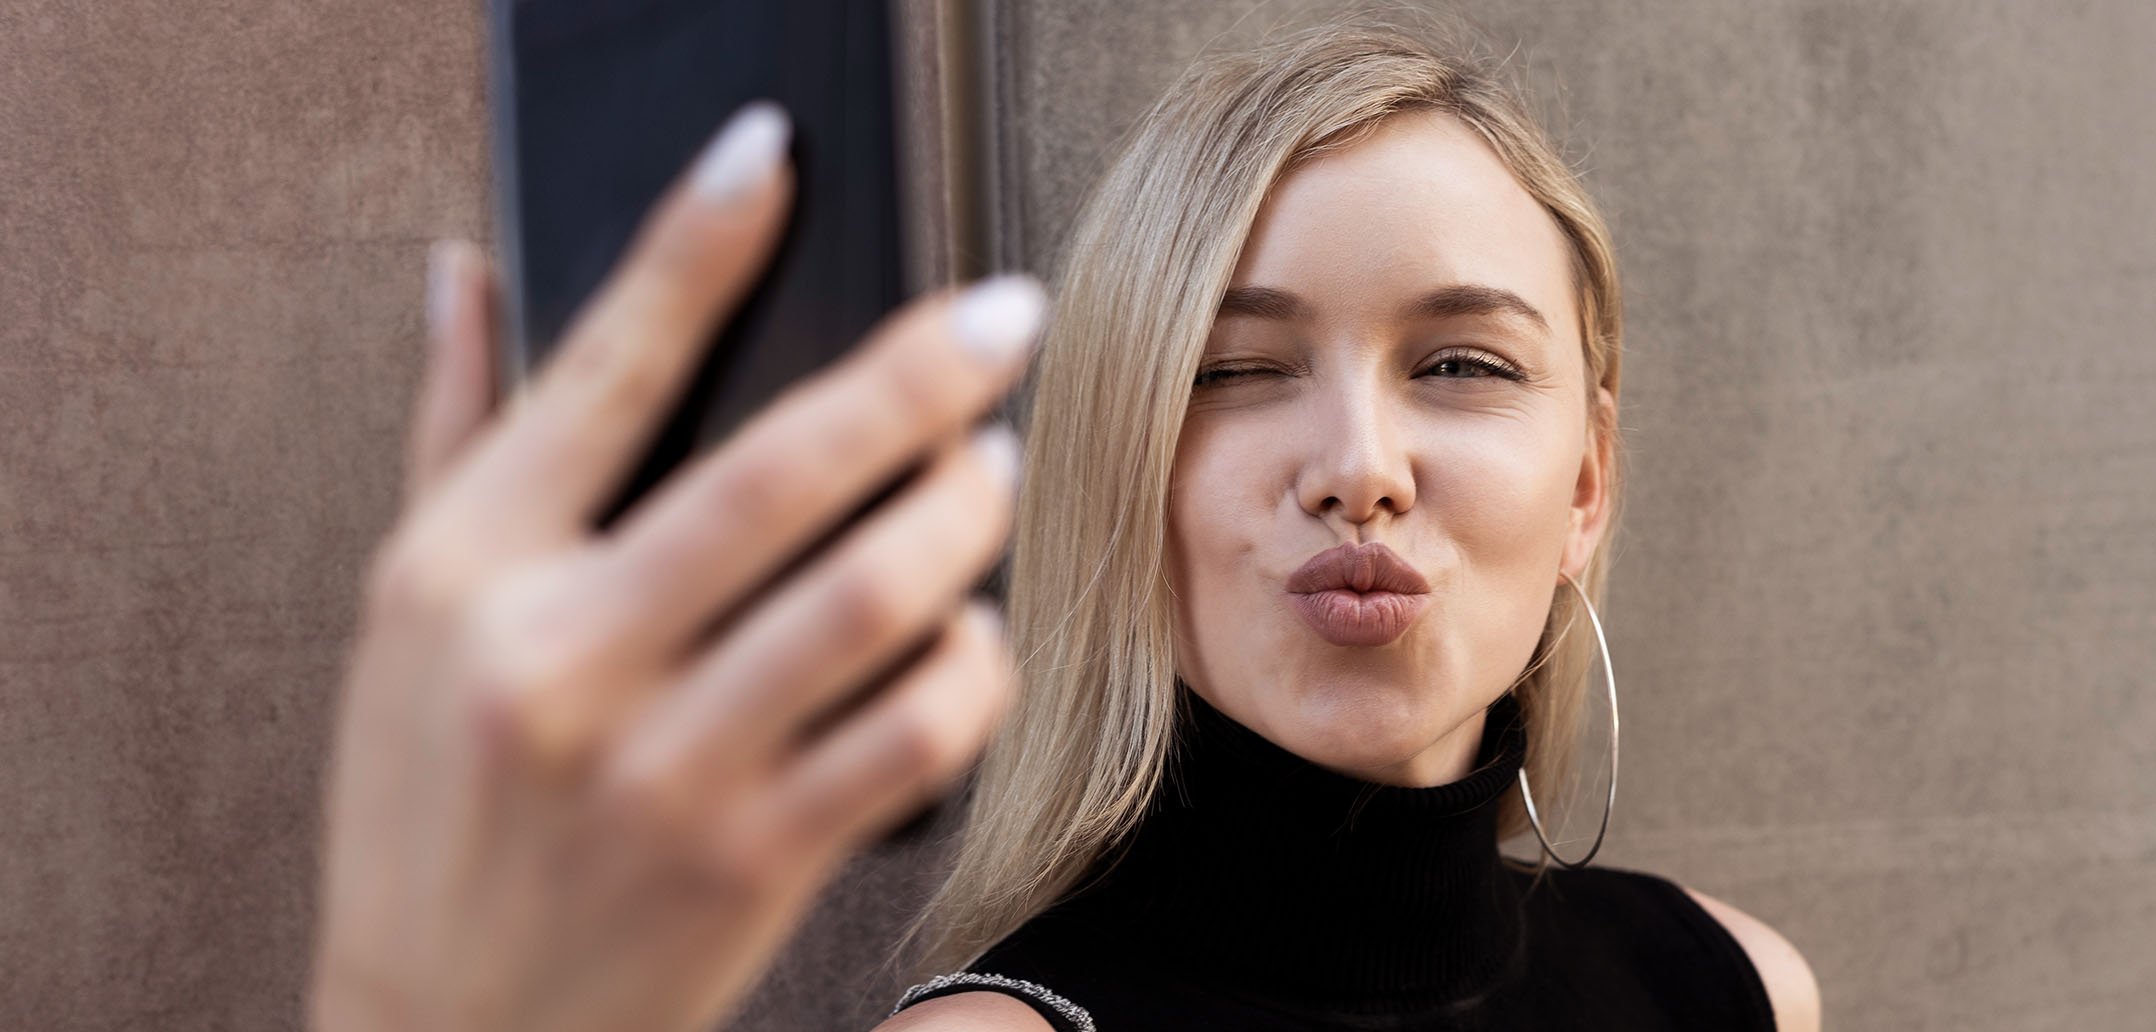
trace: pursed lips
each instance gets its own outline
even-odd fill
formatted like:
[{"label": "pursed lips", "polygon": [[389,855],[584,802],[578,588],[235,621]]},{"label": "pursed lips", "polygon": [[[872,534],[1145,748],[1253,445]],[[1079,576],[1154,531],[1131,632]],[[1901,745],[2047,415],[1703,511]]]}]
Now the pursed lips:
[{"label": "pursed lips", "polygon": [[1338,647],[1372,647],[1387,644],[1403,635],[1428,605],[1428,585],[1418,572],[1382,543],[1344,544],[1315,555],[1287,579],[1287,589],[1300,616],[1321,638]]}]

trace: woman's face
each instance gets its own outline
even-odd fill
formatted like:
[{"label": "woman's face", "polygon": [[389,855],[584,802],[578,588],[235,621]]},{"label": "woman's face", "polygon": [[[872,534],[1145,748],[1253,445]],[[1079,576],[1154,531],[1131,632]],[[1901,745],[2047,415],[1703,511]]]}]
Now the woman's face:
[{"label": "woman's face", "polygon": [[[1590,439],[1587,387],[1565,236],[1553,220],[1465,123],[1437,111],[1394,115],[1356,146],[1313,160],[1279,182],[1258,216],[1207,344],[1181,434],[1171,488],[1168,544],[1180,675],[1208,702],[1280,746],[1338,772],[1393,785],[1438,785],[1469,773],[1481,738],[1482,712],[1528,665],[1564,571],[1580,575],[1606,520],[1608,452]],[[1412,571],[1390,591],[1373,579],[1372,546],[1382,546]],[[1305,563],[1342,545],[1352,552],[1325,592]]]}]

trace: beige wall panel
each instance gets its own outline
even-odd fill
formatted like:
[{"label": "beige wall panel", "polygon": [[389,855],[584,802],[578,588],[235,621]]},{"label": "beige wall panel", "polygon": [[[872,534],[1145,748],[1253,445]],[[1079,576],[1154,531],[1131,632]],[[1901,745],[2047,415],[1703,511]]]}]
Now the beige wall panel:
[{"label": "beige wall panel", "polygon": [[310,943],[317,779],[364,559],[394,513],[405,409],[420,368],[423,255],[435,235],[481,236],[486,218],[479,20],[452,4],[234,0],[86,3],[15,0],[0,8],[0,627],[0,1029],[295,1029]]}]

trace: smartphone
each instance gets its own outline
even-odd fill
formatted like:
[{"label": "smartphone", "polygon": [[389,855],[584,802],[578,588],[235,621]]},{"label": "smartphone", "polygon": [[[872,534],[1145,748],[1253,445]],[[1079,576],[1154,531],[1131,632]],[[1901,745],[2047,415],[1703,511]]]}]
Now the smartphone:
[{"label": "smartphone", "polygon": [[504,396],[544,364],[570,321],[614,267],[655,200],[686,168],[723,122],[745,103],[762,97],[779,102],[790,116],[797,195],[776,255],[735,316],[709,339],[704,360],[646,456],[596,521],[603,530],[692,455],[729,434],[791,382],[822,367],[855,344],[879,317],[900,303],[908,276],[898,210],[894,62],[885,0],[488,0],[489,64],[497,226],[505,275]]},{"label": "smartphone", "polygon": [[[788,385],[848,351],[916,280],[903,262],[910,250],[901,236],[893,39],[885,0],[487,0],[489,78],[496,226],[504,278],[503,397],[544,366],[567,325],[614,267],[652,205],[735,111],[755,98],[777,101],[791,118],[796,197],[775,256],[738,311],[710,335],[703,359],[652,446],[595,522],[605,530],[687,460],[728,436]],[[917,476],[926,458],[892,479],[773,581],[782,580]],[[930,635],[829,718],[874,695],[934,643]],[[927,829],[940,806],[930,805],[885,839],[912,839]]]}]

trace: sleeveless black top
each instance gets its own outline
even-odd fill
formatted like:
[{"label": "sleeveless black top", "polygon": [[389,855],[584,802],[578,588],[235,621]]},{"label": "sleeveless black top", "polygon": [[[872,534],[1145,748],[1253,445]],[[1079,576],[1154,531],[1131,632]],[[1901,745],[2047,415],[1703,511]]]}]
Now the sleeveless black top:
[{"label": "sleeveless black top", "polygon": [[1326,771],[1240,725],[1184,687],[1184,717],[1162,789],[1123,851],[1112,851],[1066,898],[990,948],[970,968],[909,991],[898,1009],[937,996],[992,988],[1025,999],[1061,1032],[1341,1030],[1654,1029],[1773,1030],[1775,1021],[1763,982],[1736,939],[1679,887],[1653,874],[1606,867],[1569,870],[1553,865],[1539,877],[1498,852],[1497,801],[1514,785],[1526,743],[1516,698],[1507,693],[1488,709],[1477,769],[1460,781],[1421,789],[1378,785]]}]

